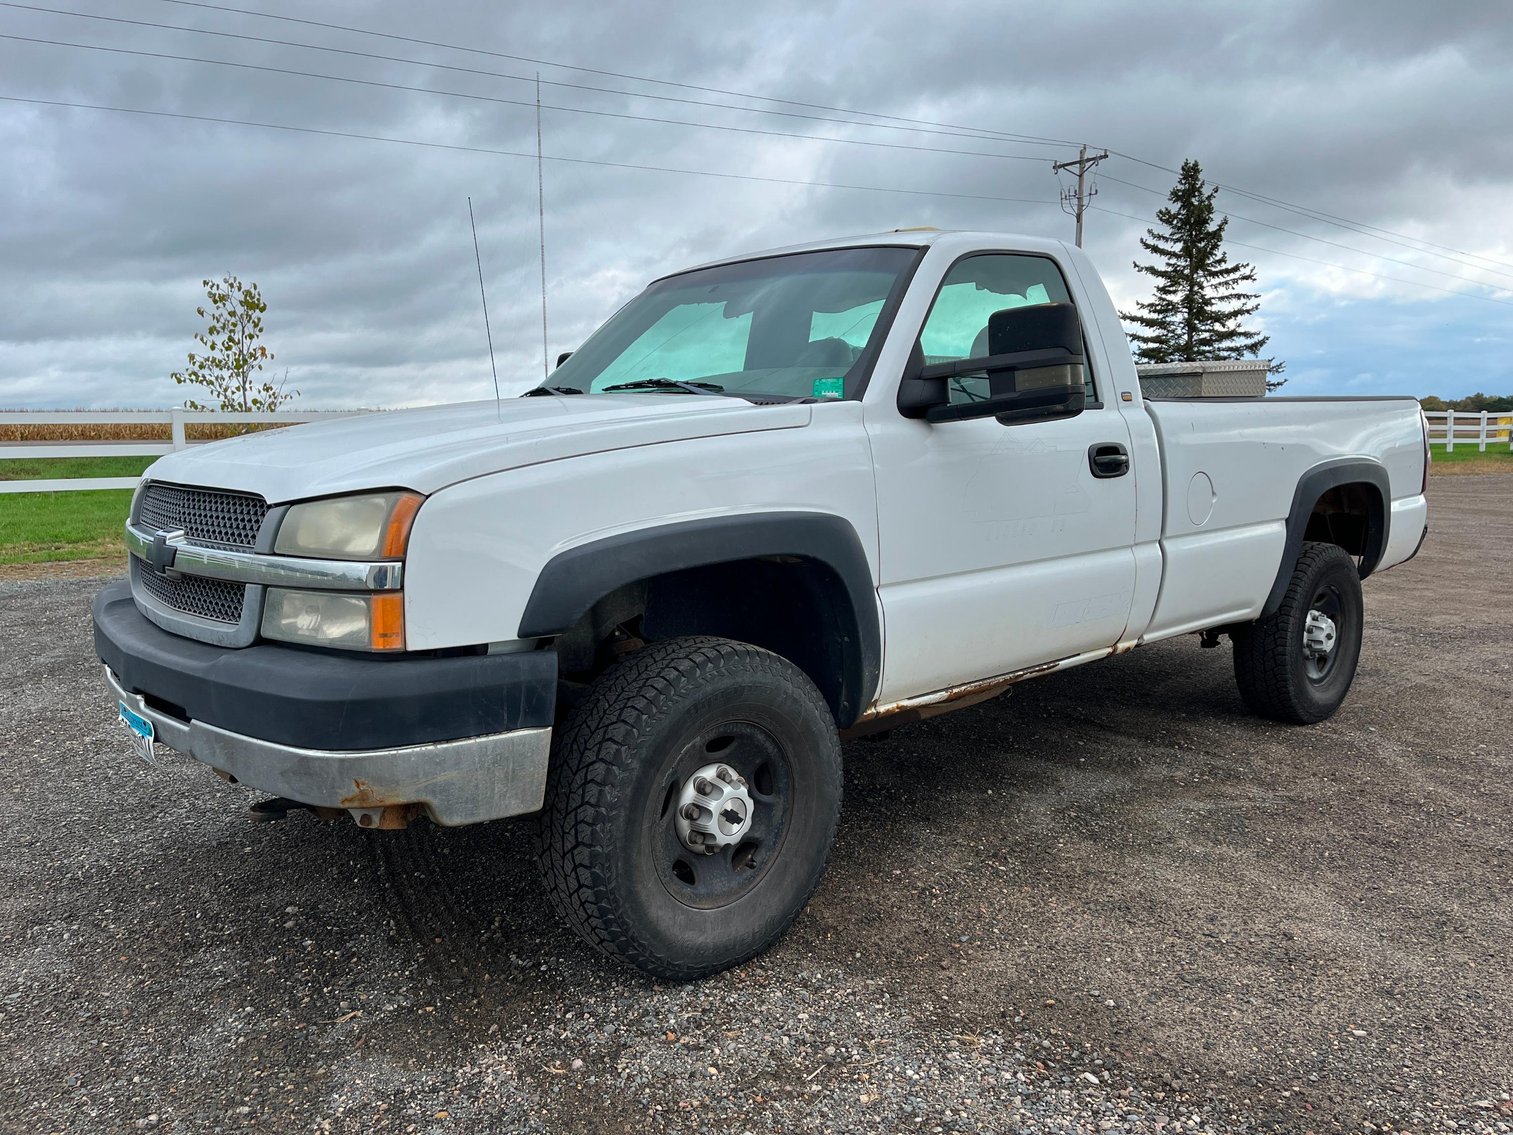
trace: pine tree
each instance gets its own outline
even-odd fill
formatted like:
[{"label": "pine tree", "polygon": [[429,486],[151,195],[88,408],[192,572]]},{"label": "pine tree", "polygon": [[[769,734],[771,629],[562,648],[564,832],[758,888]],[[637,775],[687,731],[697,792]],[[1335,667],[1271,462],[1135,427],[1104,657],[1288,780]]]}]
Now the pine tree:
[{"label": "pine tree", "polygon": [[[1190,159],[1183,162],[1178,181],[1169,195],[1170,206],[1158,210],[1157,218],[1167,231],[1148,230],[1140,245],[1156,259],[1152,264],[1133,263],[1136,270],[1157,280],[1152,300],[1139,302],[1137,313],[1119,313],[1135,330],[1129,331],[1138,361],[1149,363],[1238,359],[1257,356],[1270,337],[1249,332],[1241,323],[1259,309],[1259,294],[1239,290],[1255,282],[1255,269],[1247,263],[1231,264],[1222,247],[1228,217],[1215,218],[1214,201],[1219,188],[1206,189],[1198,161]],[[1275,362],[1268,370],[1278,374],[1285,365]]]}]

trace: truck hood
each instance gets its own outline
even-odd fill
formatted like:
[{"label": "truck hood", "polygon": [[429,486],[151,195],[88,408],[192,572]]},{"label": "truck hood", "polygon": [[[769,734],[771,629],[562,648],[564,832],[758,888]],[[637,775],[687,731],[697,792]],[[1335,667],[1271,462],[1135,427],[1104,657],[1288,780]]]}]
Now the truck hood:
[{"label": "truck hood", "polygon": [[669,394],[632,394],[517,398],[369,414],[263,432],[191,447],[160,459],[146,473],[151,479],[240,490],[260,494],[271,504],[378,488],[405,488],[428,494],[460,481],[510,469],[604,451],[708,437],[805,426],[811,418],[808,404],[755,405],[734,397]]}]

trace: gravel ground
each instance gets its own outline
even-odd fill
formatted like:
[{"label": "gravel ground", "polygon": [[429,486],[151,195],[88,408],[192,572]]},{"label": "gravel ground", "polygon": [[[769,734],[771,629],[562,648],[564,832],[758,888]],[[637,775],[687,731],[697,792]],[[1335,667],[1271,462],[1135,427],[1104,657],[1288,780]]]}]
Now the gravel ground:
[{"label": "gravel ground", "polygon": [[1463,477],[1434,484],[1434,535],[1419,559],[1367,584],[1367,641],[1355,692],[1333,721],[1304,730],[1261,723],[1242,714],[1225,649],[1203,651],[1189,638],[1022,686],[1011,697],[847,748],[847,805],[830,874],[792,933],[765,958],[692,987],[657,985],[591,955],[550,918],[528,859],[528,822],[383,834],[296,817],[273,825],[247,821],[249,795],[179,757],[150,770],[128,758],[88,645],[89,580],[0,583],[0,832],[0,1130],[7,1132],[220,1131],[918,1132],[971,1131],[1513,1131],[1513,787],[1506,771],[1513,496],[1503,478]]}]

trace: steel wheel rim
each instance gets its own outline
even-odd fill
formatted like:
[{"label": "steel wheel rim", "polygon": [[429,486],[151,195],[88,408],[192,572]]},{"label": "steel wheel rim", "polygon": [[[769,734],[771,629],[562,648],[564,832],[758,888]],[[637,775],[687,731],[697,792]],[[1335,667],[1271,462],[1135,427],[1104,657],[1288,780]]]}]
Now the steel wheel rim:
[{"label": "steel wheel rim", "polygon": [[[1305,673],[1311,683],[1317,685],[1328,681],[1337,668],[1342,644],[1347,636],[1348,622],[1343,596],[1338,586],[1331,584],[1319,589],[1309,606],[1302,634],[1302,644]],[[1325,650],[1317,645],[1318,635],[1314,632],[1315,616],[1322,616],[1332,626],[1332,640]]]},{"label": "steel wheel rim", "polygon": [[[771,870],[789,830],[792,820],[794,763],[791,754],[773,734],[755,723],[726,721],[706,727],[684,746],[661,778],[652,805],[651,851],[660,881],[672,899],[694,909],[716,909],[730,905],[755,889]],[[680,797],[689,778],[713,762],[722,763],[745,780],[752,807],[750,821],[739,843],[710,854],[691,851],[678,832],[677,817]]]}]

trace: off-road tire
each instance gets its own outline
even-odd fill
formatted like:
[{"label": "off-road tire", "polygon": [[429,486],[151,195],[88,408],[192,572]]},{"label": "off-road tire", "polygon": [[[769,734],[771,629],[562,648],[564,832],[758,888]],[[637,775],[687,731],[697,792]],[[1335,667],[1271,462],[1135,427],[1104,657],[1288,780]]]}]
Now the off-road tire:
[{"label": "off-road tire", "polygon": [[[1338,545],[1312,542],[1304,544],[1278,610],[1233,634],[1235,674],[1242,700],[1254,714],[1284,722],[1309,725],[1326,719],[1338,709],[1350,689],[1358,663],[1362,639],[1363,607],[1358,569],[1353,559]],[[1327,669],[1321,674],[1310,673],[1310,656],[1304,645],[1308,613],[1324,602],[1338,615],[1337,640]]]},{"label": "off-road tire", "polygon": [[[784,934],[809,900],[823,875],[839,814],[843,782],[836,724],[814,683],[788,660],[748,644],[711,637],[685,637],[645,646],[608,669],[571,712],[555,743],[539,830],[539,860],[549,900],[566,922],[592,947],[663,980],[690,980],[718,972],[756,956]],[[694,768],[725,758],[752,783],[753,817],[762,807],[778,832],[769,845],[758,845],[753,867],[697,855],[667,836],[668,804]],[[698,882],[717,891],[701,895],[677,871],[701,873]],[[735,738],[718,749],[724,728]]]}]

